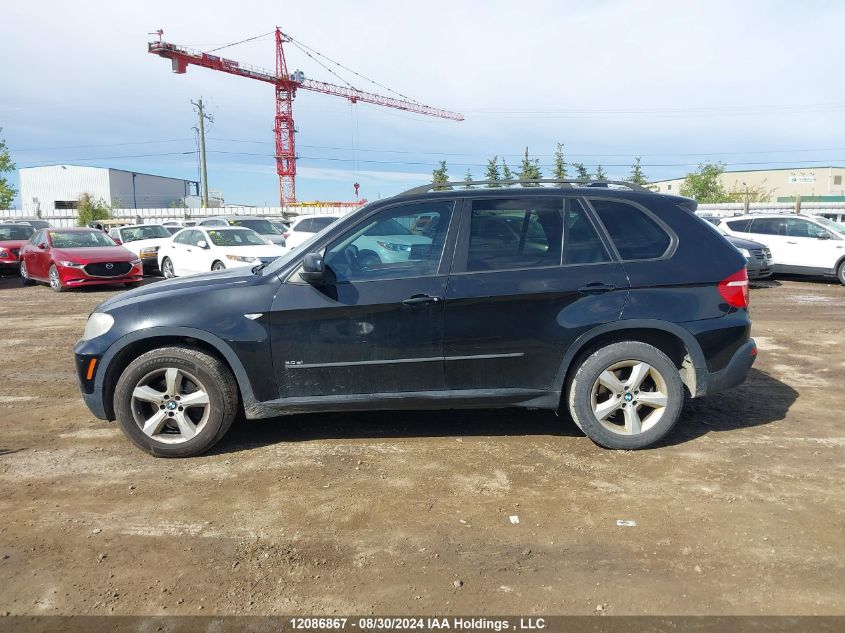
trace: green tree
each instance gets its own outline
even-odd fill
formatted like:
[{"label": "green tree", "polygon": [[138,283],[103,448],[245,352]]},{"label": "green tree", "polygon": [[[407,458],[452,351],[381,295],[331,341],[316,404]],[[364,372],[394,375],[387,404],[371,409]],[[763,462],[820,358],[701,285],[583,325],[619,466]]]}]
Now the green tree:
[{"label": "green tree", "polygon": [[94,198],[91,194],[83,193],[77,198],[77,225],[83,227],[92,222],[111,218],[111,210],[106,201],[100,198]]},{"label": "green tree", "polygon": [[[497,181],[501,180],[500,170],[497,161],[498,157],[495,156],[488,160],[488,162],[485,174],[485,180],[492,181]],[[497,188],[501,185],[494,183],[486,185],[487,188]]]},{"label": "green tree", "polygon": [[[447,171],[446,160],[441,160],[438,167],[432,171],[432,183],[447,183],[449,180]],[[434,190],[450,190],[453,188],[446,186],[441,187],[435,187]]]},{"label": "green tree", "polygon": [[595,180],[602,181],[607,180],[607,175],[604,171],[601,165],[597,165],[597,169],[595,177]]},{"label": "green tree", "polygon": [[577,179],[586,180],[591,179],[591,175],[583,163],[571,163],[576,172]]},{"label": "green tree", "polygon": [[[0,208],[4,209],[10,207],[17,193],[17,191],[5,177],[3,174],[14,171],[16,167],[12,161],[9,150],[7,148],[4,140],[0,137]],[[1,133],[3,128],[0,128]]]},{"label": "green tree", "polygon": [[647,178],[642,169],[641,162],[641,157],[635,157],[635,161],[631,168],[630,176],[626,180],[631,183],[639,185],[647,185],[648,181]]},{"label": "green tree", "polygon": [[553,172],[552,174],[555,179],[561,180],[565,180],[568,178],[567,167],[567,163],[566,163],[563,150],[564,146],[562,143],[557,143],[556,149],[553,162]]},{"label": "green tree", "polygon": [[514,179],[513,174],[511,170],[505,161],[504,156],[502,159],[502,179],[506,181],[510,181]]},{"label": "green tree", "polygon": [[[542,175],[539,163],[539,159],[529,159],[529,150],[526,146],[519,173],[518,171],[518,178],[521,180],[534,180],[542,178]],[[540,186],[537,184],[532,184],[523,184],[524,187],[529,187]]]},{"label": "green tree", "polygon": [[472,185],[471,184],[469,184],[473,182],[473,178],[470,169],[468,168],[464,177],[464,182],[467,183],[464,188],[468,189],[472,189]]},{"label": "green tree", "polygon": [[680,195],[694,199],[700,203],[718,203],[731,201],[731,197],[721,184],[720,177],[724,172],[725,164],[721,162],[714,163],[707,162],[699,164],[698,170],[687,174],[680,189]]}]

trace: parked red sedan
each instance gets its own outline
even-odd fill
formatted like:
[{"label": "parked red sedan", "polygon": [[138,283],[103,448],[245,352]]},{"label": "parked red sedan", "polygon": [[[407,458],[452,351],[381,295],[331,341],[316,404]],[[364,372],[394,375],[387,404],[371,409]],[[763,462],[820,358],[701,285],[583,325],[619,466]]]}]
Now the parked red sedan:
[{"label": "parked red sedan", "polygon": [[143,270],[142,263],[137,255],[118,245],[107,235],[100,230],[85,228],[45,228],[37,231],[20,251],[20,273],[23,282],[26,286],[37,281],[48,282],[53,290],[59,292],[70,287],[121,283],[131,288],[142,280]]},{"label": "parked red sedan", "polygon": [[0,270],[13,270],[17,273],[19,266],[19,252],[22,247],[32,236],[35,230],[30,225],[14,224],[0,224]]}]

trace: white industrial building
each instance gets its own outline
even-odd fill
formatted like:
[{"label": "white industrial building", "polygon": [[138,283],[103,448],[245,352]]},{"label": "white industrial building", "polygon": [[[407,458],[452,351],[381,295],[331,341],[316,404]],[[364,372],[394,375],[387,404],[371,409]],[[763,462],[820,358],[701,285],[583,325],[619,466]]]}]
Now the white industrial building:
[{"label": "white industrial building", "polygon": [[139,209],[166,208],[176,204],[182,204],[186,198],[197,195],[198,183],[193,181],[110,168],[69,165],[52,165],[19,169],[20,193],[23,210],[26,214],[41,216],[52,216],[63,209],[75,209],[78,198],[86,193],[116,208]]}]

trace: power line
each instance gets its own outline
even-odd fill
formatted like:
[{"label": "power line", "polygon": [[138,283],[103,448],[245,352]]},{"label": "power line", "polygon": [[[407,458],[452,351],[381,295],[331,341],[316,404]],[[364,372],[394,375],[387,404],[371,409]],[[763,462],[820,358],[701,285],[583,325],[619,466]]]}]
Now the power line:
[{"label": "power line", "polygon": [[42,148],[11,148],[10,151],[21,152],[50,151],[56,150],[73,149],[125,146],[136,145],[154,144],[190,141],[194,139],[188,138],[182,139],[171,139],[113,143],[77,145],[58,146]]},{"label": "power line", "polygon": [[273,34],[273,32],[269,32],[264,34],[251,37],[246,39],[221,46],[205,51],[207,53],[218,51],[223,49],[241,44],[259,39]]}]

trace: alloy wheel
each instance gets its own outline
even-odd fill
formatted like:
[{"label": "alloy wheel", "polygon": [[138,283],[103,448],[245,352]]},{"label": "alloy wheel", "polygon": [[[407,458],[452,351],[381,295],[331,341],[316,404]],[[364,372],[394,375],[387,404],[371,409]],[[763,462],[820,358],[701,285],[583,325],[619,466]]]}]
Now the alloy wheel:
[{"label": "alloy wheel", "polygon": [[171,278],[175,277],[172,261],[168,258],[166,258],[163,263],[163,276],[166,278]]},{"label": "alloy wheel", "polygon": [[174,444],[185,442],[200,434],[208,421],[211,408],[207,390],[195,376],[179,368],[169,367],[156,370],[143,377],[136,385],[132,393],[131,408],[134,419],[143,433],[152,439],[163,443]]},{"label": "alloy wheel", "polygon": [[665,414],[668,403],[668,389],[664,377],[652,366],[640,360],[626,360],[610,365],[601,373],[592,386],[591,397],[592,411],[599,423],[611,432],[622,435],[637,435],[653,428]]},{"label": "alloy wheel", "polygon": [[20,265],[20,274],[21,278],[25,281],[28,280],[28,274],[26,265],[25,261],[21,260]]},{"label": "alloy wheel", "polygon": [[61,282],[58,270],[54,264],[49,271],[49,281],[51,288],[56,289],[61,288]]}]

